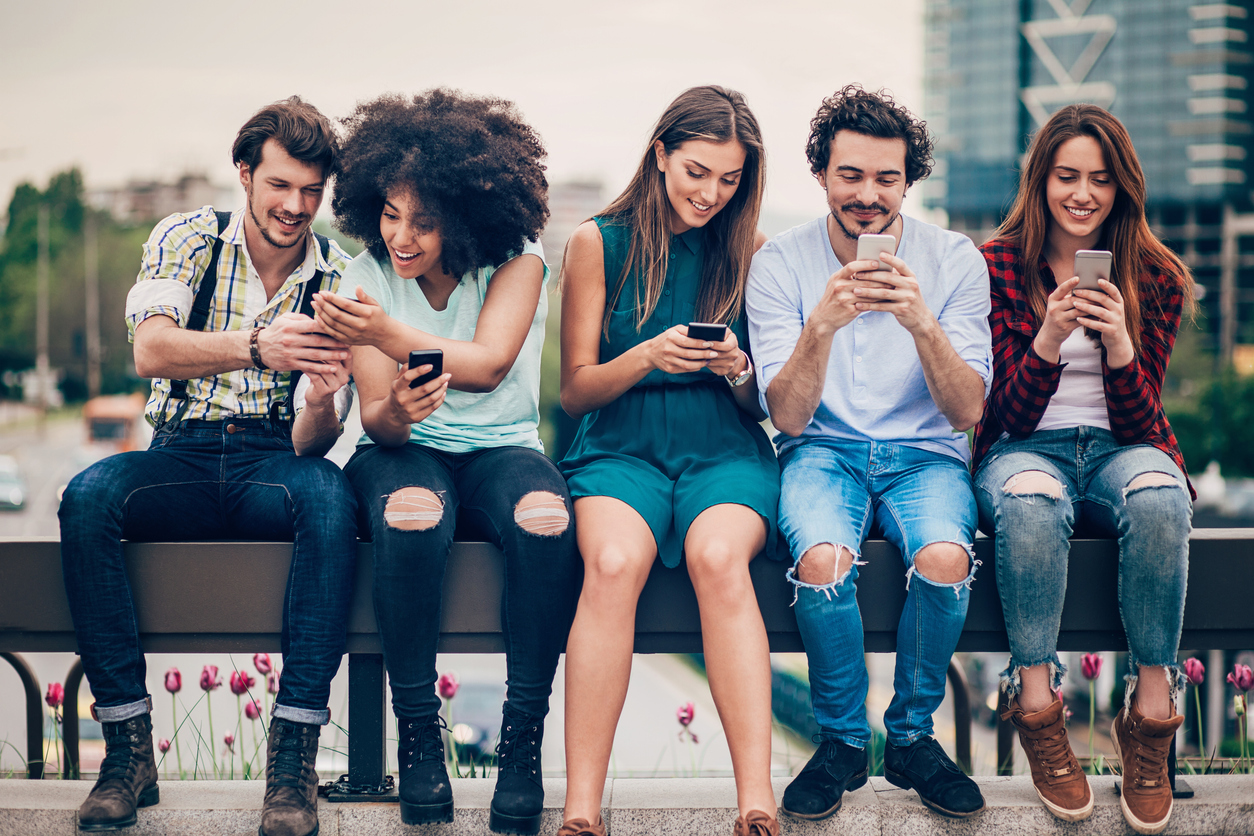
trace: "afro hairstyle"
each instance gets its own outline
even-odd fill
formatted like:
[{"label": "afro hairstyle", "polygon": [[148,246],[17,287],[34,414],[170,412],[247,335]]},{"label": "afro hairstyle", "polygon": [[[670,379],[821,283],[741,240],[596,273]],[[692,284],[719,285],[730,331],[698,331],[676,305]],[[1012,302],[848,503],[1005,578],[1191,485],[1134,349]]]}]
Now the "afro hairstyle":
[{"label": "afro hairstyle", "polygon": [[336,182],[332,204],[337,229],[362,242],[374,257],[385,263],[389,257],[379,229],[386,196],[398,188],[419,202],[427,223],[442,236],[441,266],[450,276],[501,263],[539,237],[549,216],[544,160],[546,152],[537,133],[521,119],[512,103],[501,99],[471,96],[441,87],[410,98],[392,93],[359,105],[342,123],[346,129],[336,167]]}]

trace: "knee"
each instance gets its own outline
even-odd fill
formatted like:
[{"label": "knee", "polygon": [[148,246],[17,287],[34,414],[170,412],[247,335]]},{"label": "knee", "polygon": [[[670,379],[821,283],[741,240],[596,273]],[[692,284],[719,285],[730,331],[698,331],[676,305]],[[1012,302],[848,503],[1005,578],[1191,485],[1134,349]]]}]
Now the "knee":
[{"label": "knee", "polygon": [[399,488],[389,496],[385,505],[383,517],[388,528],[400,530],[417,531],[428,530],[437,526],[443,517],[445,503],[429,489],[415,486]]},{"label": "knee", "polygon": [[551,492],[545,491],[533,491],[522,497],[514,508],[514,521],[524,532],[541,537],[558,537],[569,529],[570,515],[563,498]]},{"label": "knee", "polygon": [[615,545],[606,545],[593,552],[584,554],[584,590],[612,592],[617,599],[618,594],[642,585],[651,565],[651,560],[644,560],[625,549]]},{"label": "knee", "polygon": [[851,570],[854,560],[852,553],[845,547],[837,547],[829,542],[815,546],[806,551],[798,562],[796,570],[796,579],[804,583],[815,586],[829,585],[846,576]]},{"label": "knee", "polygon": [[1042,471],[1036,470],[1028,470],[1013,475],[1002,485],[1002,493],[1021,497],[1034,496],[1045,496],[1056,500],[1062,498],[1062,487],[1060,482],[1054,477]]},{"label": "knee", "polygon": [[753,589],[747,568],[749,557],[741,553],[724,540],[715,540],[685,549],[685,557],[690,577],[699,596],[703,598],[712,595],[722,598],[738,598],[745,594],[746,589]]},{"label": "knee", "polygon": [[914,561],[914,570],[928,580],[940,584],[957,584],[965,581],[970,573],[971,559],[967,550],[962,546],[955,543],[933,543],[921,549],[916,555]]},{"label": "knee", "polygon": [[119,492],[123,475],[116,462],[111,457],[95,463],[74,476],[66,486],[60,498],[58,513],[63,519],[66,512],[85,511],[98,513],[122,506],[125,498]]},{"label": "knee", "polygon": [[1146,472],[1138,475],[1128,482],[1123,492],[1124,501],[1122,510],[1130,526],[1150,526],[1161,537],[1170,539],[1173,531],[1186,537],[1190,529],[1191,505],[1182,483],[1170,474],[1162,472]]}]

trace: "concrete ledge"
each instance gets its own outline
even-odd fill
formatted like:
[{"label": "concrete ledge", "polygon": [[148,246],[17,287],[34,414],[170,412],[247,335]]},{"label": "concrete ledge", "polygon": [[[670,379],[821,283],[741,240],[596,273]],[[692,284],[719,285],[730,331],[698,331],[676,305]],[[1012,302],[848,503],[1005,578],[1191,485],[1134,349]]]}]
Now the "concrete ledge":
[{"label": "concrete ledge", "polygon": [[[879,777],[846,798],[841,812],[822,823],[801,822],[782,817],[783,834],[841,834],[845,836],[885,836],[1062,834],[1081,836],[1131,833],[1122,819],[1112,777],[1091,779],[1096,797],[1095,812],[1087,822],[1066,825],[1054,819],[1038,802],[1028,777],[982,777],[978,778],[989,807],[969,821],[946,820],[922,807],[913,791],[900,790]],[[604,804],[611,836],[729,835],[736,816],[734,782],[730,779],[621,779],[610,782]],[[224,836],[254,836],[264,789],[262,782],[163,782],[161,804],[140,811],[138,825],[123,832],[127,836],[212,833]],[[463,779],[453,781],[457,808],[455,823],[418,828],[401,825],[396,804],[320,804],[320,836],[464,836],[488,834],[488,808],[494,781]],[[91,782],[33,781],[0,779],[0,836],[77,836],[75,812],[91,786]],[[1166,834],[1254,834],[1254,776],[1189,776],[1196,798],[1177,802]],[[552,836],[559,826],[565,786],[561,778],[545,780],[547,805],[541,835]],[[776,797],[781,797],[789,778],[775,780]]]}]

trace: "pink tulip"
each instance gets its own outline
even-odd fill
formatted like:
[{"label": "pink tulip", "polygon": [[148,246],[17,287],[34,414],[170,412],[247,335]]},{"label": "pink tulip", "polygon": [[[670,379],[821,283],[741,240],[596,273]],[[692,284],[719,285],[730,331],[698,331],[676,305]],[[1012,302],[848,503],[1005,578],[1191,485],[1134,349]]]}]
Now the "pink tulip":
[{"label": "pink tulip", "polygon": [[228,750],[233,751],[233,745],[235,741],[235,736],[231,733],[227,733],[224,737],[224,742]]},{"label": "pink tulip", "polygon": [[1097,653],[1090,653],[1082,655],[1082,674],[1088,680],[1094,680],[1099,676],[1103,661],[1101,655]]},{"label": "pink tulip", "polygon": [[244,706],[244,715],[251,720],[257,720],[260,715],[260,709],[255,700],[251,700]]},{"label": "pink tulip", "polygon": [[686,727],[693,721],[695,710],[694,704],[689,702],[680,706],[677,710],[677,719],[681,726]]},{"label": "pink tulip", "polygon": [[205,665],[202,671],[199,684],[203,691],[210,692],[220,687],[222,683],[218,667],[213,665]]},{"label": "pink tulip", "polygon": [[57,709],[64,703],[65,694],[63,685],[58,682],[51,682],[48,686],[44,701],[52,708]]},{"label": "pink tulip", "polygon": [[1186,676],[1191,683],[1196,686],[1203,684],[1205,676],[1205,668],[1202,662],[1194,656],[1185,661],[1184,665],[1184,669]]},{"label": "pink tulip", "polygon": [[165,688],[169,693],[174,694],[178,693],[182,688],[181,674],[177,667],[172,667],[165,673],[164,684]]},{"label": "pink tulip", "polygon": [[441,697],[448,700],[452,700],[455,696],[459,688],[459,682],[455,673],[450,672],[441,676],[438,681],[437,686],[438,692]]},{"label": "pink tulip", "polygon": [[269,674],[273,668],[270,657],[267,653],[258,653],[254,654],[253,661],[255,667],[258,672],[263,675]]},{"label": "pink tulip", "polygon": [[271,672],[267,676],[267,690],[269,694],[276,695],[279,693],[280,681],[280,673],[276,670]]},{"label": "pink tulip", "polygon": [[1254,685],[1254,672],[1249,665],[1235,664],[1232,673],[1228,674],[1227,681],[1242,692],[1248,692]]},{"label": "pink tulip", "polygon": [[162,738],[158,742],[158,748],[161,753],[167,753],[171,747],[171,742],[167,739]]},{"label": "pink tulip", "polygon": [[229,685],[231,692],[237,696],[243,696],[255,683],[255,679],[245,672],[237,671],[233,671],[230,677]]}]

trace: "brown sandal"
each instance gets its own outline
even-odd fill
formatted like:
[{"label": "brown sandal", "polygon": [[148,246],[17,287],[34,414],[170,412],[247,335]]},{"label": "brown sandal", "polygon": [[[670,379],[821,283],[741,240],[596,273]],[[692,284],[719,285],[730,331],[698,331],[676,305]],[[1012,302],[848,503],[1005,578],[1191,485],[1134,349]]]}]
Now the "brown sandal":
[{"label": "brown sandal", "polygon": [[758,810],[752,810],[745,816],[738,817],[733,830],[733,836],[779,836],[780,827],[776,818]]}]

